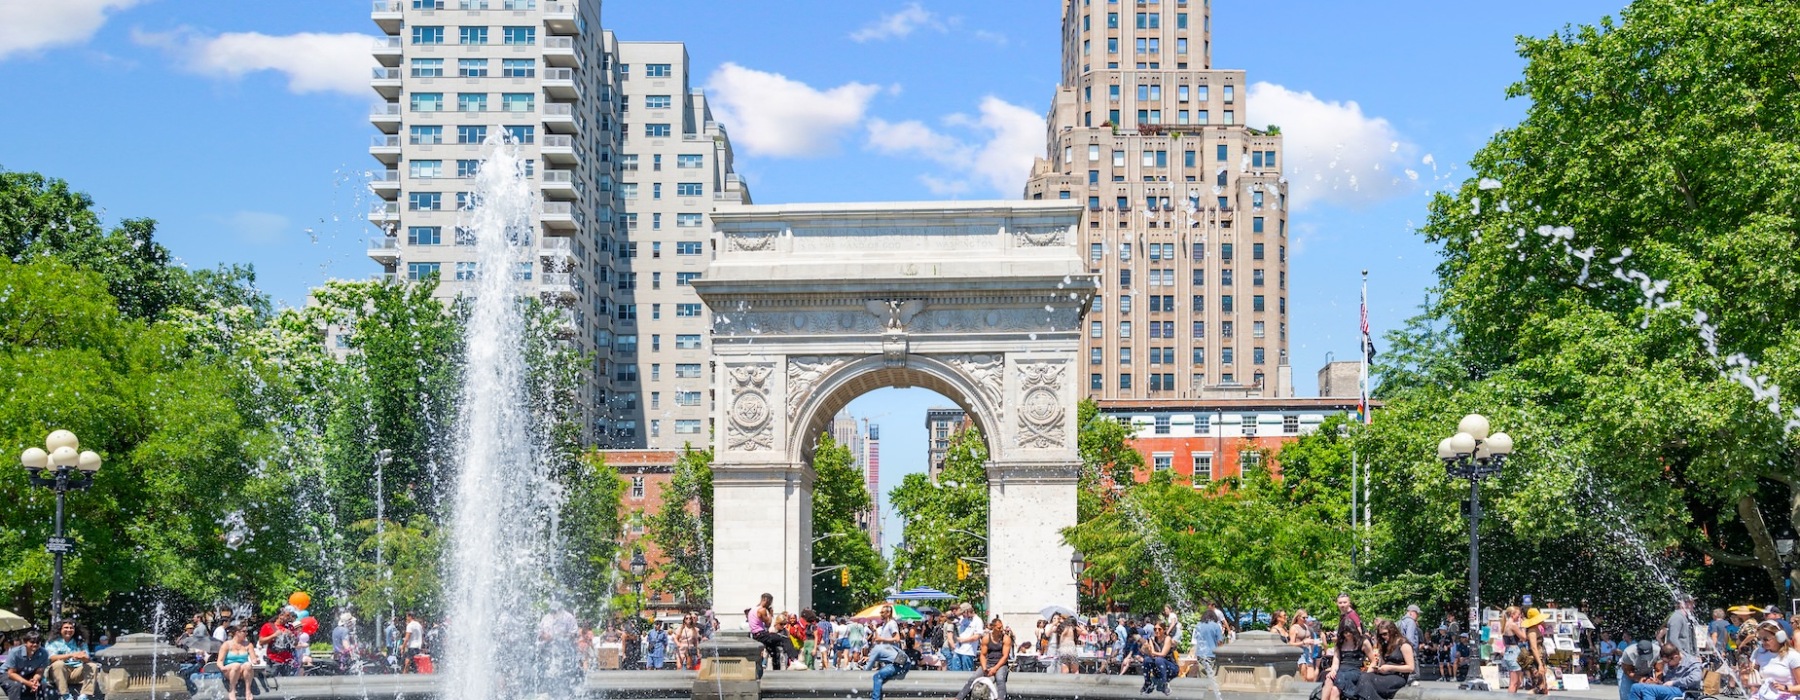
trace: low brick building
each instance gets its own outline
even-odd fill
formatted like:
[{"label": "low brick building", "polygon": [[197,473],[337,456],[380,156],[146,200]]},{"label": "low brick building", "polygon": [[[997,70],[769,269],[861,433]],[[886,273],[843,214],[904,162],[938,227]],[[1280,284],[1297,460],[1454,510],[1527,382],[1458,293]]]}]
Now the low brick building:
[{"label": "low brick building", "polygon": [[1319,397],[1256,397],[1179,400],[1099,400],[1102,413],[1130,426],[1132,446],[1143,455],[1146,468],[1136,475],[1139,482],[1146,481],[1154,471],[1174,471],[1177,480],[1202,485],[1212,481],[1234,478],[1242,473],[1244,461],[1278,453],[1282,446],[1316,430],[1331,415],[1356,414],[1357,398]]}]

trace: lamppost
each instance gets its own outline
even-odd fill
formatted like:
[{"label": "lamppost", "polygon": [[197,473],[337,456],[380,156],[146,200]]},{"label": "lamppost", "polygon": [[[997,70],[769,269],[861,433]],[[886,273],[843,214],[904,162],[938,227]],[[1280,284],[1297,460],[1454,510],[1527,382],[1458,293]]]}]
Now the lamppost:
[{"label": "lamppost", "polygon": [[1469,593],[1470,633],[1474,634],[1480,624],[1478,538],[1478,529],[1481,516],[1479,489],[1481,480],[1498,474],[1513,450],[1513,439],[1503,431],[1489,435],[1490,424],[1487,418],[1478,414],[1469,414],[1459,422],[1456,434],[1439,442],[1438,457],[1445,462],[1447,474],[1453,478],[1468,479],[1470,486],[1469,524],[1470,540]]},{"label": "lamppost", "polygon": [[645,606],[643,596],[643,577],[647,568],[647,562],[641,550],[635,550],[629,564],[629,568],[633,576],[636,601],[639,607],[638,615],[641,619]]},{"label": "lamppost", "polygon": [[79,441],[72,432],[58,429],[47,436],[45,449],[30,447],[21,454],[21,464],[28,472],[31,485],[51,488],[56,494],[54,533],[46,544],[46,550],[53,555],[53,582],[51,618],[52,630],[62,614],[63,564],[65,554],[73,554],[73,541],[64,535],[64,496],[67,491],[85,489],[92,485],[94,474],[101,468],[102,460],[97,453],[90,451],[78,451]]}]

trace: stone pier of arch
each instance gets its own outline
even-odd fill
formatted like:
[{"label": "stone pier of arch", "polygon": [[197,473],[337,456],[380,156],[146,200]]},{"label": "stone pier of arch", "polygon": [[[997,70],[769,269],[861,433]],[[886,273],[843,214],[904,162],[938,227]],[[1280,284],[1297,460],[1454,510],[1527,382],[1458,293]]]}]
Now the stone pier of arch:
[{"label": "stone pier of arch", "polygon": [[1075,247],[1079,205],[1066,202],[1011,201],[955,203],[807,204],[729,207],[713,213],[718,255],[693,285],[713,314],[714,405],[714,609],[730,623],[767,591],[780,611],[811,606],[811,451],[827,423],[849,400],[878,388],[915,386],[934,390],[961,406],[990,441],[989,610],[1022,620],[1048,605],[1076,606],[1076,590],[1059,530],[1076,522],[1078,361],[1082,320],[1097,286]]}]

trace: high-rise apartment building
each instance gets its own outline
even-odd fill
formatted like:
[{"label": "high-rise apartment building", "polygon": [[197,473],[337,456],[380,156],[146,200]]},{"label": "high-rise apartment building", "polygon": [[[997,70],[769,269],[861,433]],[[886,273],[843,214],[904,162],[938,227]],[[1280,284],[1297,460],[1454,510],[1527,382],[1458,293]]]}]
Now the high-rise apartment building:
[{"label": "high-rise apartment building", "polygon": [[1103,280],[1083,329],[1087,395],[1101,399],[1161,399],[1289,396],[1287,278],[1287,187],[1281,175],[1282,141],[1278,128],[1258,129],[1245,124],[1248,85],[1243,70],[1216,70],[1211,64],[1210,0],[1064,0],[1062,78],[1048,119],[1047,157],[1037,161],[1025,193],[1032,199],[1072,199],[1086,203],[1080,238],[1091,269]]},{"label": "high-rise apartment building", "polygon": [[972,425],[965,411],[959,408],[941,407],[931,407],[926,410],[925,425],[928,443],[928,475],[933,484],[937,483],[951,444],[956,435]]},{"label": "high-rise apartment building", "polygon": [[370,186],[379,199],[368,215],[383,235],[371,240],[368,253],[392,279],[439,278],[438,296],[448,302],[461,294],[477,272],[471,237],[461,229],[475,172],[494,140],[516,145],[543,202],[533,229],[534,256],[511,273],[536,284],[540,298],[557,309],[561,338],[596,359],[583,375],[583,420],[591,443],[604,448],[676,448],[707,443],[710,402],[707,311],[689,286],[712,256],[708,217],[715,202],[749,202],[748,192],[732,170],[731,144],[699,93],[689,89],[687,54],[682,43],[623,43],[601,28],[599,0],[376,0],[371,17],[386,36],[376,42],[373,88],[383,99],[370,116],[379,131],[369,152],[382,166]]},{"label": "high-rise apartment building", "polygon": [[462,229],[474,174],[495,140],[516,145],[541,198],[541,213],[530,232],[537,256],[520,262],[512,274],[534,282],[541,299],[557,309],[562,339],[597,359],[584,373],[584,425],[597,441],[609,432],[607,363],[612,331],[606,282],[610,278],[616,204],[613,195],[619,134],[614,100],[615,80],[599,27],[599,2],[534,0],[377,0],[371,16],[385,36],[376,42],[372,88],[382,98],[370,115],[378,130],[369,152],[382,166],[370,184],[378,199],[368,217],[384,235],[371,240],[368,253],[390,276],[410,280],[438,277],[437,295],[447,301],[463,293],[477,272],[472,236]]},{"label": "high-rise apartment building", "polygon": [[619,112],[625,130],[620,156],[619,194],[623,210],[616,227],[623,233],[614,285],[617,338],[613,379],[616,395],[632,405],[644,405],[642,447],[677,450],[687,443],[701,449],[709,444],[711,431],[710,313],[691,286],[713,257],[710,214],[716,203],[750,204],[750,194],[733,170],[733,151],[723,127],[714,120],[703,93],[690,88],[690,61],[681,42],[620,42],[618,46]]},{"label": "high-rise apartment building", "polygon": [[883,546],[883,539],[881,514],[881,493],[879,488],[880,472],[880,449],[879,426],[864,419],[865,451],[863,475],[866,489],[870,497],[870,508],[858,516],[862,529],[869,534],[871,542],[878,552]]}]

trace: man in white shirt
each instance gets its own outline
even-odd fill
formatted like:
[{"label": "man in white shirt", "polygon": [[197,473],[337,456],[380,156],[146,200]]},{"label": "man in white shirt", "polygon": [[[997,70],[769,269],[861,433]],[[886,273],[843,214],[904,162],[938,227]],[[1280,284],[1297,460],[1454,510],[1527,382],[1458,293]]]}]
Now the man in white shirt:
[{"label": "man in white shirt", "polygon": [[402,673],[410,671],[415,658],[423,653],[424,628],[413,612],[409,611],[405,615],[406,620],[405,635],[403,642],[406,652],[402,661]]},{"label": "man in white shirt", "polygon": [[950,662],[952,671],[974,671],[978,643],[986,630],[979,617],[975,615],[973,606],[965,602],[960,607],[958,620],[956,624],[956,642]]},{"label": "man in white shirt", "polygon": [[867,660],[863,666],[864,670],[876,670],[880,663],[899,664],[901,638],[900,638],[897,621],[893,617],[893,605],[884,605],[880,612],[881,618],[871,629],[871,649]]}]

